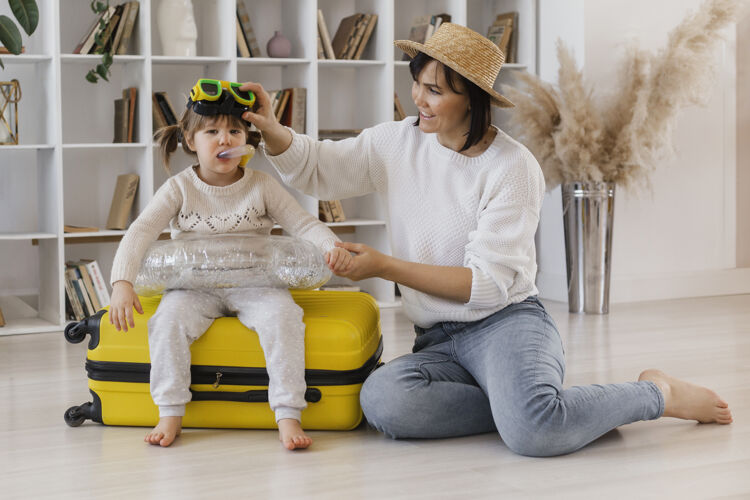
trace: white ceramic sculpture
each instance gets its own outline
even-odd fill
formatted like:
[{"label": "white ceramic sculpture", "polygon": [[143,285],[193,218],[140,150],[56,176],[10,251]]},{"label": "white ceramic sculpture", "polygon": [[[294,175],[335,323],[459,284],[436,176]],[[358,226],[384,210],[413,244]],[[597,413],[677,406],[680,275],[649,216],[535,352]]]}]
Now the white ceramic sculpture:
[{"label": "white ceramic sculpture", "polygon": [[192,57],[196,56],[197,28],[194,17],[192,0],[161,0],[158,8],[157,19],[163,54],[167,56],[173,56]]}]

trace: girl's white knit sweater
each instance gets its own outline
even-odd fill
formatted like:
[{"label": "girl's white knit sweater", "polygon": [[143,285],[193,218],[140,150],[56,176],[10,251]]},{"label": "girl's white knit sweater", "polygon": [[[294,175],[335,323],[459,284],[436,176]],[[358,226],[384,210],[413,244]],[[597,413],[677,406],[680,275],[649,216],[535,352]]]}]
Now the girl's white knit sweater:
[{"label": "girl's white knit sweater", "polygon": [[464,304],[436,297],[400,285],[404,310],[417,326],[428,327],[440,321],[476,321],[536,293],[535,278],[537,270],[534,237],[538,225],[545,184],[538,162],[524,146],[499,130],[492,144],[479,156],[467,157],[441,145],[434,134],[426,134],[413,125],[416,117],[409,117],[401,121],[385,123],[364,130],[358,137],[339,141],[320,141],[294,133],[291,146],[279,156],[268,156],[286,183],[320,199],[340,199],[377,192],[383,200],[392,256],[408,261],[441,266],[465,266],[472,270],[472,287],[470,301]]},{"label": "girl's white knit sweater", "polygon": [[213,186],[201,181],[193,166],[168,179],[159,189],[146,207],[128,229],[119,246],[113,264],[110,283],[123,280],[133,283],[148,248],[168,225],[171,230],[171,237],[175,239],[198,233],[208,236],[226,234],[269,235],[275,222],[291,234],[311,241],[325,253],[333,248],[336,241],[340,241],[330,229],[302,208],[290,193],[267,173],[246,168],[242,178],[229,186]]}]

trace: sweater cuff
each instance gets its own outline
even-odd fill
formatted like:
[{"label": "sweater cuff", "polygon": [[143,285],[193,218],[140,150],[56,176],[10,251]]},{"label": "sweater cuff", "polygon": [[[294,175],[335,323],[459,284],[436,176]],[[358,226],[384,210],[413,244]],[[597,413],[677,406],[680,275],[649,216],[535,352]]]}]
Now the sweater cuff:
[{"label": "sweater cuff", "polygon": [[264,141],[261,145],[263,152],[267,159],[273,163],[280,171],[286,173],[296,171],[304,156],[305,143],[302,137],[289,127],[284,127],[292,133],[292,142],[288,148],[283,152],[275,156],[270,154],[267,149]]},{"label": "sweater cuff", "polygon": [[472,266],[472,285],[470,299],[465,305],[470,308],[477,309],[493,308],[503,304],[507,300],[507,296],[503,294],[497,284],[485,273],[476,267]]}]

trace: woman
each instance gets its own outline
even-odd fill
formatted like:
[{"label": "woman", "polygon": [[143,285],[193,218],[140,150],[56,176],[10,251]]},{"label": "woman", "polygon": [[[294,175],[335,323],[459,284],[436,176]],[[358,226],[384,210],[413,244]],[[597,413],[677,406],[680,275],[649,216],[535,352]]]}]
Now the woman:
[{"label": "woman", "polygon": [[573,452],[615,427],[635,421],[670,416],[707,422],[730,423],[732,419],[727,403],[710,390],[675,379],[655,370],[644,371],[637,382],[563,389],[564,358],[562,342],[553,321],[537,298],[534,236],[544,192],[544,181],[538,164],[529,151],[490,123],[490,106],[513,107],[511,103],[492,88],[505,56],[492,42],[465,27],[445,22],[425,44],[397,40],[396,45],[413,57],[410,67],[414,82],[411,95],[419,111],[419,118],[381,124],[363,131],[358,137],[337,142],[314,140],[278,125],[270,109],[268,94],[255,82],[242,87],[258,93],[260,108],[244,116],[262,131],[266,153],[286,183],[321,199],[337,199],[379,192],[387,209],[392,256],[387,256],[363,244],[338,243],[356,255],[342,275],[357,280],[376,276],[399,283],[406,315],[414,322],[417,335],[413,351],[384,365],[369,377],[362,388],[361,403],[369,423],[392,438],[429,438],[459,436],[496,430],[510,449],[523,455],[548,456]]}]

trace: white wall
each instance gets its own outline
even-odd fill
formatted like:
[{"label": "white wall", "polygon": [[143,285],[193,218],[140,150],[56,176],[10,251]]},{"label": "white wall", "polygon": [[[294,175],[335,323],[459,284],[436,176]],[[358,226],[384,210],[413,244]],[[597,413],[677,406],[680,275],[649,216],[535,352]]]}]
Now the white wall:
[{"label": "white wall", "polygon": [[[653,195],[619,190],[616,195],[612,269],[611,302],[617,302],[750,292],[750,269],[736,269],[736,83],[735,33],[733,29],[726,32],[726,41],[716,53],[718,71],[711,99],[705,108],[688,108],[680,111],[674,131],[675,158],[659,166],[652,176]],[[540,76],[549,81],[556,81],[556,63],[552,46],[561,33],[574,50],[588,83],[594,85],[596,95],[600,97],[613,87],[626,42],[634,38],[643,47],[654,52],[665,46],[669,31],[700,4],[702,0],[610,0],[557,2],[542,0],[540,20]],[[539,237],[540,270],[539,285],[541,296],[557,300],[566,300],[565,267],[559,189],[546,197]],[[545,28],[545,17],[567,26]],[[582,34],[569,34],[568,19]],[[562,17],[560,3],[570,12]]]}]

